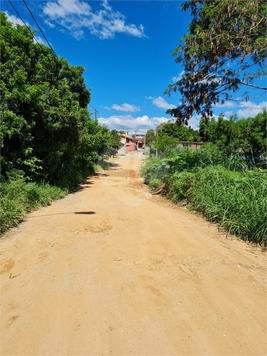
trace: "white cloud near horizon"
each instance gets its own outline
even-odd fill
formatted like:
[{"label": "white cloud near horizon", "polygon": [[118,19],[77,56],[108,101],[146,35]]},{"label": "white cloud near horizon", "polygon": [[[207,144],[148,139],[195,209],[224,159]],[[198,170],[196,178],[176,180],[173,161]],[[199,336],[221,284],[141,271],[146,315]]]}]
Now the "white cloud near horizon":
[{"label": "white cloud near horizon", "polygon": [[236,103],[229,101],[227,101],[223,104],[218,104],[214,106],[214,109],[223,108],[230,108],[235,110],[234,112],[233,110],[225,112],[225,115],[230,116],[233,114],[236,114],[238,118],[243,118],[254,117],[259,113],[265,108],[267,107],[267,101],[264,101],[258,104],[254,103],[250,101],[242,101],[238,103]]},{"label": "white cloud near horizon", "polygon": [[253,103],[249,101],[247,102],[241,102],[240,105],[241,108],[245,108],[237,111],[236,113],[238,117],[243,118],[254,117],[261,112],[262,112],[263,108],[267,108],[267,101],[264,101],[258,104]]},{"label": "white cloud near horizon", "polygon": [[[106,125],[112,129],[125,130],[133,133],[136,131],[140,133],[145,133],[149,129],[154,129],[162,123],[167,122],[171,120],[171,118],[162,116],[160,117],[149,117],[145,115],[135,118],[130,114],[125,115],[113,115],[109,117],[101,117],[99,120],[100,124]],[[267,107],[267,102],[265,101],[257,104],[250,102],[244,102],[240,103],[233,108],[236,110],[240,108],[236,113],[239,118],[245,118],[252,117],[256,115],[261,112],[264,107]],[[199,128],[199,122],[202,115],[194,115],[189,121],[188,126],[190,126],[195,130]],[[224,113],[224,118],[228,120],[231,115],[235,113],[234,111],[228,111]],[[145,98],[151,100],[155,100],[159,98],[147,97]],[[214,115],[216,120],[220,115]],[[232,107],[230,103],[228,107]]]},{"label": "white cloud near horizon", "polygon": [[101,39],[110,39],[114,38],[116,33],[124,33],[136,37],[146,37],[143,25],[127,24],[125,16],[119,12],[115,10],[109,5],[107,0],[101,1],[101,9],[94,12],[88,3],[80,0],[58,0],[54,2],[47,2],[43,8],[43,13],[47,16],[46,23],[52,27],[55,22],[60,25],[69,30],[70,33],[77,39],[81,39],[84,34],[84,29],[88,29],[92,35],[94,35]]},{"label": "white cloud near horizon", "polygon": [[159,108],[167,110],[170,109],[175,108],[175,105],[170,104],[165,101],[165,99],[160,96],[156,98],[150,96],[148,97],[144,97],[147,99],[152,100],[153,105],[157,106]]},{"label": "white cloud near horizon", "polygon": [[125,103],[121,105],[113,104],[110,108],[106,106],[104,108],[108,110],[113,110],[125,112],[135,112],[140,111],[140,107],[136,107],[135,105],[131,105],[127,103]]},{"label": "white cloud near horizon", "polygon": [[154,117],[150,118],[146,115],[135,118],[129,114],[127,115],[113,115],[109,117],[105,118],[103,117],[99,118],[99,123],[103,125],[107,125],[110,129],[125,130],[131,132],[137,131],[141,133],[141,132],[145,132],[149,129],[154,129],[160,124],[164,122],[168,122],[171,118],[163,117]]}]

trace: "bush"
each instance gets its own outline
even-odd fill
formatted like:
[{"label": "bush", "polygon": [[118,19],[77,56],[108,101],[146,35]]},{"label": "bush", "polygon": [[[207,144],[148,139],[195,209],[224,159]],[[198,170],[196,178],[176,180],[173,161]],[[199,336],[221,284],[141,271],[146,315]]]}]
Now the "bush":
[{"label": "bush", "polygon": [[176,203],[186,200],[190,207],[195,210],[199,211],[211,221],[219,223],[227,230],[231,233],[238,235],[245,240],[251,241],[266,245],[266,207],[267,197],[266,172],[255,168],[250,172],[245,162],[241,160],[237,154],[231,154],[228,158],[214,146],[209,145],[200,150],[194,150],[190,148],[175,148],[168,156],[158,158],[154,157],[149,158],[146,163],[141,172],[150,188],[154,188],[163,183],[165,184],[164,193],[170,199]]},{"label": "bush", "polygon": [[60,199],[67,194],[67,190],[45,184],[26,183],[23,176],[14,176],[5,182],[2,182],[0,186],[1,190],[1,205],[0,209],[1,215],[1,234],[10,228],[18,225],[22,221],[26,214],[42,206],[49,205],[54,200]]},{"label": "bush", "polygon": [[267,196],[266,175],[255,171],[245,173],[231,172],[222,167],[208,167],[196,173],[192,189],[193,190],[191,205],[194,209],[200,211],[211,221],[219,223],[231,233],[241,236],[245,240],[247,240],[262,244],[266,244],[266,236],[267,232],[266,223],[266,208]]},{"label": "bush", "polygon": [[191,200],[192,188],[192,184],[194,180],[195,176],[195,174],[194,173],[183,171],[185,172],[177,172],[172,175],[166,182],[166,188],[168,192],[167,195],[174,203],[177,203],[185,199],[190,201]]}]

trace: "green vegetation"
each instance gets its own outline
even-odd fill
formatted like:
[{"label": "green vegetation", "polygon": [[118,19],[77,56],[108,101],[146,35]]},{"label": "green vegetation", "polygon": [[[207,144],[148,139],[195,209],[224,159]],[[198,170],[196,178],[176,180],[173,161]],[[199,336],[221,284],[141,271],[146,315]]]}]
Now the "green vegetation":
[{"label": "green vegetation", "polygon": [[[170,84],[165,92],[170,95],[174,92],[179,91],[181,95],[180,104],[175,108],[166,111],[174,116],[177,122],[187,124],[194,112],[202,115],[206,118],[212,116],[212,107],[218,103],[224,104],[224,100],[231,99],[233,94],[240,88],[245,88],[252,92],[245,91],[244,100],[251,100],[251,93],[256,97],[267,91],[266,85],[261,86],[252,84],[255,79],[266,77],[267,40],[266,36],[267,16],[267,4],[265,0],[203,0],[199,1],[189,0],[181,5],[183,10],[191,10],[192,19],[188,27],[188,32],[180,41],[173,54],[176,63],[182,63],[184,70],[176,83]],[[259,93],[254,93],[255,88]]]},{"label": "green vegetation", "polygon": [[78,184],[84,177],[93,172],[95,164],[100,160],[103,154],[112,155],[115,149],[119,147],[119,136],[115,131],[109,132],[108,128],[102,126],[95,120],[91,119],[88,107],[91,95],[84,82],[83,73],[85,69],[81,66],[72,66],[63,58],[58,57],[51,49],[44,45],[35,43],[32,34],[26,26],[17,25],[13,27],[4,13],[0,13],[1,17],[1,111],[1,170],[2,192],[1,200],[2,226],[2,232],[19,222],[28,211],[63,196],[66,192],[65,188],[70,190]]},{"label": "green vegetation", "polygon": [[213,118],[207,120],[203,118],[201,119],[199,127],[200,127],[199,131],[202,141],[214,143],[228,156],[231,152],[241,151],[243,157],[246,161],[248,165],[257,166],[262,168],[266,168],[266,161],[262,160],[262,158],[267,156],[266,152],[267,142],[267,132],[266,128],[267,120],[267,112],[265,107],[262,112],[258,114],[253,118],[237,120],[236,116],[231,116],[229,121],[220,116],[217,120]]},{"label": "green vegetation", "polygon": [[119,131],[113,130],[109,132],[109,137],[107,143],[107,149],[105,152],[105,156],[109,157],[113,156],[114,157],[119,149],[124,145],[121,142],[121,138],[118,132]]},{"label": "green vegetation", "polygon": [[1,194],[1,204],[0,208],[1,216],[1,234],[10,228],[15,226],[22,221],[26,214],[33,210],[35,210],[41,206],[49,205],[52,201],[63,197],[67,194],[68,190],[46,184],[39,184],[31,182],[27,184],[24,177],[16,175],[15,177],[11,177],[8,181],[0,184]]},{"label": "green vegetation", "polygon": [[157,131],[160,138],[166,136],[171,137],[180,141],[201,141],[200,138],[198,130],[193,130],[193,128],[182,125],[175,124],[175,123],[168,122],[162,124],[157,127]]},{"label": "green vegetation", "polygon": [[148,129],[150,130],[147,130],[145,137],[145,141],[146,145],[151,146],[153,144],[155,133],[153,129]]},{"label": "green vegetation", "polygon": [[227,157],[217,146],[208,143],[204,148],[196,150],[189,148],[177,148],[167,151],[158,158],[152,156],[143,168],[142,173],[151,189],[161,188],[162,193],[174,202],[185,201],[190,208],[200,212],[211,221],[221,224],[226,230],[237,235],[246,240],[266,245],[266,208],[267,196],[266,173],[260,169],[256,168],[251,172],[245,162],[238,155],[233,153]]},{"label": "green vegetation", "polygon": [[182,124],[178,124],[169,122],[163,123],[156,128],[156,132],[151,129],[147,131],[145,138],[146,145],[151,147],[153,153],[155,149],[161,152],[165,152],[165,150],[173,148],[177,146],[179,142],[184,141],[201,141],[201,139],[198,130],[193,130],[190,126],[188,127]]},{"label": "green vegetation", "polygon": [[2,152],[1,160],[2,177],[6,179],[10,173],[15,171],[24,172],[27,181],[44,182],[65,187],[70,187],[78,183],[81,178],[91,172],[94,164],[108,147],[107,143],[109,136],[108,128],[100,126],[97,121],[91,119],[88,107],[91,95],[84,82],[83,67],[69,65],[66,60],[55,55],[53,51],[44,45],[34,43],[31,34],[25,26],[18,25],[14,27],[7,20],[5,14],[1,13],[1,126]]},{"label": "green vegetation", "polygon": [[[222,115],[216,120],[213,116],[213,108],[217,103],[224,104],[224,100],[231,100],[234,93],[241,88],[246,88],[253,92],[255,98],[267,91],[266,85],[253,85],[254,80],[266,77],[267,40],[266,36],[267,14],[267,5],[265,0],[237,1],[225,0],[188,0],[181,5],[183,10],[191,10],[192,19],[188,27],[188,32],[180,41],[173,54],[177,63],[182,63],[184,68],[176,82],[169,85],[164,94],[168,95],[180,91],[181,99],[178,106],[167,111],[175,118],[176,126],[170,123],[166,124],[157,132],[153,147],[158,149],[159,157],[150,157],[142,171],[146,181],[152,189],[158,188],[175,202],[186,200],[190,207],[201,212],[210,220],[219,223],[230,232],[238,235],[247,240],[266,245],[266,199],[267,138],[266,131],[267,113],[265,109],[254,118],[238,120],[234,115],[227,121]],[[177,149],[178,141],[187,141],[188,134],[193,136],[188,141],[199,140],[207,144],[201,150]],[[184,129],[195,112],[201,115],[199,138],[195,134]],[[246,91],[243,95],[245,101],[252,99],[250,91]]]}]

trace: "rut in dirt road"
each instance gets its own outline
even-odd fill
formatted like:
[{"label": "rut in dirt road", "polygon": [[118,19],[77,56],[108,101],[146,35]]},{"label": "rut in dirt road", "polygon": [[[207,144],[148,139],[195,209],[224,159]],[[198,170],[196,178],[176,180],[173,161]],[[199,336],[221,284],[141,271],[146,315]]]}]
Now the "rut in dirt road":
[{"label": "rut in dirt road", "polygon": [[145,156],[139,151],[114,159],[112,168],[86,180],[77,192],[33,213],[17,228],[11,230],[0,240],[1,250],[1,355],[38,356],[118,355],[122,356],[173,355],[266,355],[266,286],[267,280],[266,255],[259,249],[236,239],[228,239],[219,233],[214,225],[180,207],[175,208],[150,194],[139,175],[139,171]]}]

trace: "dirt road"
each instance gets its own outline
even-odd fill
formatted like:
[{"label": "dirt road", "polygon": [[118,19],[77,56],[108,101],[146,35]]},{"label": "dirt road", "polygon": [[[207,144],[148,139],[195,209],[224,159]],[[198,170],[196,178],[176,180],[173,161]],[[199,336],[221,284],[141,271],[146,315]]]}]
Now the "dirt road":
[{"label": "dirt road", "polygon": [[87,180],[77,192],[33,213],[17,228],[13,229],[0,241],[1,253],[1,355],[53,356],[64,355],[118,355],[122,356],[173,355],[266,355],[266,323],[267,319],[266,298],[267,277],[266,254],[260,249],[218,233],[217,228],[181,207],[174,208],[149,193],[138,174],[144,156],[140,153],[131,153],[115,160],[112,168]]}]

